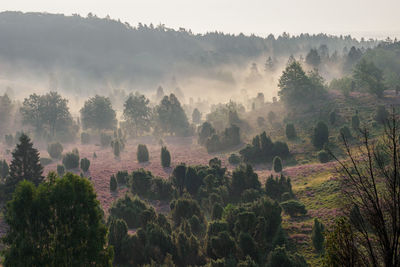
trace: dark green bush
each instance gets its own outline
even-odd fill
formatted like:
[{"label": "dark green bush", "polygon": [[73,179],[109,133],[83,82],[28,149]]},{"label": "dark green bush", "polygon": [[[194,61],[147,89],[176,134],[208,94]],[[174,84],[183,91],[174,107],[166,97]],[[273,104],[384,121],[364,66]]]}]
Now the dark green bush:
[{"label": "dark green bush", "polygon": [[84,159],[81,159],[80,164],[81,169],[85,172],[87,172],[89,170],[90,164],[90,160],[86,158],[82,158]]},{"label": "dark green bush", "polygon": [[146,145],[140,144],[139,144],[137,148],[137,159],[139,163],[148,162],[149,160],[149,153]]},{"label": "dark green bush", "polygon": [[359,130],[360,126],[360,120],[358,115],[357,114],[353,116],[352,119],[352,128],[355,130]]},{"label": "dark green bush", "polygon": [[171,157],[170,153],[166,147],[164,145],[161,149],[161,163],[162,167],[167,168],[165,167],[170,167],[171,161]]},{"label": "dark green bush", "polygon": [[319,149],[320,149],[328,142],[329,134],[328,128],[326,124],[323,122],[318,122],[318,123],[314,129],[314,133],[312,137],[312,141],[314,146]]},{"label": "dark green bush", "polygon": [[314,220],[314,224],[312,230],[311,238],[315,249],[319,252],[320,252],[323,250],[324,240],[324,234],[323,236],[324,227],[322,223],[316,218]]},{"label": "dark green bush", "polygon": [[82,132],[81,135],[81,143],[84,144],[89,144],[90,142],[90,137],[89,133],[85,132]]},{"label": "dark green bush", "polygon": [[4,160],[2,161],[0,161],[0,178],[4,179],[5,178],[6,178],[9,173],[9,167],[6,161]]},{"label": "dark green bush", "polygon": [[64,165],[57,165],[57,175],[58,173],[59,177],[63,177],[63,176],[65,173],[65,169]]},{"label": "dark green bush", "polygon": [[47,150],[51,158],[56,159],[60,159],[62,155],[63,150],[63,146],[59,143],[58,142],[56,143],[52,143],[48,145]]},{"label": "dark green bush", "polygon": [[66,169],[67,170],[75,169],[79,168],[79,154],[73,152],[69,152],[64,155],[63,158],[62,162]]},{"label": "dark green bush", "polygon": [[236,154],[231,154],[228,159],[228,162],[233,165],[236,165],[240,163],[241,161],[240,156],[239,156]]},{"label": "dark green bush", "polygon": [[151,212],[155,215],[153,208],[146,206],[148,205],[137,197],[132,197],[126,194],[125,196],[117,200],[112,206],[109,211],[111,216],[116,218],[123,219],[127,224],[129,228],[137,228],[143,226],[141,218],[143,213],[147,211]]},{"label": "dark green bush", "polygon": [[117,182],[114,175],[113,174],[110,178],[110,191],[114,191],[113,192],[117,190]]},{"label": "dark green bush", "polygon": [[307,211],[304,204],[298,201],[294,200],[289,200],[279,203],[285,212],[286,213],[292,217],[294,217],[298,215],[304,215],[308,212]]},{"label": "dark green bush", "polygon": [[52,159],[48,158],[46,158],[42,157],[41,159],[40,157],[40,163],[43,167],[44,166],[48,165],[52,163]]},{"label": "dark green bush", "polygon": [[129,175],[127,171],[118,171],[116,175],[116,179],[119,186],[124,185],[126,185],[128,181],[129,177]]},{"label": "dark green bush", "polygon": [[273,163],[273,168],[276,173],[277,173],[281,172],[283,168],[282,161],[280,157],[276,156],[275,158],[274,156]]},{"label": "dark green bush", "polygon": [[294,126],[292,123],[290,123],[286,125],[286,136],[287,138],[292,140],[293,139],[297,138],[297,134]]},{"label": "dark green bush", "polygon": [[112,136],[107,134],[103,132],[100,135],[100,143],[102,147],[106,147],[110,146],[112,138]]},{"label": "dark green bush", "polygon": [[350,129],[346,126],[344,126],[339,130],[340,134],[339,138],[341,141],[343,137],[347,140],[351,139],[352,137]]},{"label": "dark green bush", "polygon": [[323,150],[318,153],[318,158],[321,163],[326,163],[330,161],[331,157],[329,153],[327,151]]},{"label": "dark green bush", "polygon": [[375,121],[380,124],[386,124],[389,118],[389,113],[386,109],[385,106],[378,106],[375,117]]}]

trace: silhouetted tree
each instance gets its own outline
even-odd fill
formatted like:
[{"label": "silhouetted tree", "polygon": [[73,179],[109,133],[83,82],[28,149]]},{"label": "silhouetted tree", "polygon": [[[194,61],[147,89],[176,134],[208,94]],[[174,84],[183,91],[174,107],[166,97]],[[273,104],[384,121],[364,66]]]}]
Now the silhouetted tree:
[{"label": "silhouetted tree", "polygon": [[151,109],[149,106],[149,100],[145,96],[140,94],[137,92],[134,94],[131,93],[126,101],[125,101],[124,105],[123,118],[127,121],[129,130],[133,131],[135,136],[139,135],[150,130],[151,114]]},{"label": "silhouetted tree", "polygon": [[107,129],[112,129],[116,126],[117,122],[116,117],[116,112],[113,110],[111,102],[109,98],[97,95],[94,97],[90,98],[85,102],[84,106],[80,111],[82,124],[84,129],[90,128],[98,130]]}]

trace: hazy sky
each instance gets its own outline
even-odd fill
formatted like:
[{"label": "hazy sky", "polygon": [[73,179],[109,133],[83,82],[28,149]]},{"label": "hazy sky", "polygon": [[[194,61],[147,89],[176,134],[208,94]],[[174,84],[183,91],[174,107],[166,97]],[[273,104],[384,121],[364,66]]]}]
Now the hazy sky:
[{"label": "hazy sky", "polygon": [[0,11],[8,10],[29,12],[30,11],[71,14],[78,13],[84,16],[91,12],[101,17],[109,15],[113,18],[128,22],[132,25],[137,25],[137,22],[158,24],[162,23],[169,27],[175,28],[184,27],[196,33],[202,33],[215,30],[232,33],[255,34],[265,36],[270,33],[278,34],[284,31],[294,34],[304,32],[315,33],[324,32],[336,34],[351,34],[357,37],[363,36],[367,37],[400,36],[400,0],[277,0],[159,0],[38,0],[1,0]]}]

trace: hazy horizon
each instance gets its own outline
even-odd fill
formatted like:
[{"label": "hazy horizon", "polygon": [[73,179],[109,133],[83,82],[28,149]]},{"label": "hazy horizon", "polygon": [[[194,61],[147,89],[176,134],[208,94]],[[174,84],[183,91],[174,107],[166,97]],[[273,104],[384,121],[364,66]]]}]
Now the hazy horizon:
[{"label": "hazy horizon", "polygon": [[253,34],[264,37],[271,33],[276,35],[285,32],[296,35],[302,33],[308,33],[312,34],[323,33],[335,35],[351,35],[357,38],[361,37],[383,39],[387,37],[400,38],[400,29],[396,12],[400,9],[400,1],[390,0],[384,0],[379,2],[371,0],[358,0],[350,2],[343,0],[335,1],[334,5],[315,0],[304,0],[300,1],[290,0],[269,3],[268,1],[254,0],[248,2],[223,0],[217,1],[208,0],[200,2],[191,2],[180,0],[165,1],[161,2],[156,0],[142,1],[134,1],[118,0],[111,2],[90,0],[82,1],[75,0],[54,2],[49,0],[41,0],[33,2],[24,0],[3,0],[0,11],[42,12],[63,14],[67,15],[78,14],[82,16],[92,13],[100,17],[104,17],[108,15],[113,19],[119,20],[135,25],[139,23],[159,25],[164,23],[166,27],[177,29],[182,28],[190,29],[195,33],[203,33],[217,31],[236,34],[243,33],[247,35]]}]

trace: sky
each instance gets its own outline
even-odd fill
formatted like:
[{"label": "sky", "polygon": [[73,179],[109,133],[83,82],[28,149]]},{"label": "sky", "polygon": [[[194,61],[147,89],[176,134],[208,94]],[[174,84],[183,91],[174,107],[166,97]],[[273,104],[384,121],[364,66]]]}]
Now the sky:
[{"label": "sky", "polygon": [[140,22],[147,24],[153,23],[154,25],[163,24],[168,27],[176,29],[180,27],[190,29],[195,33],[204,33],[210,31],[221,31],[227,33],[235,33],[254,34],[265,37],[269,34],[280,34],[285,31],[291,34],[307,33],[350,34],[358,38],[363,37],[369,38],[400,37],[400,0],[279,0],[170,0],[1,0],[0,11],[46,12],[50,13],[77,14],[85,16],[90,12],[100,17],[108,15],[112,18],[135,25]]}]

